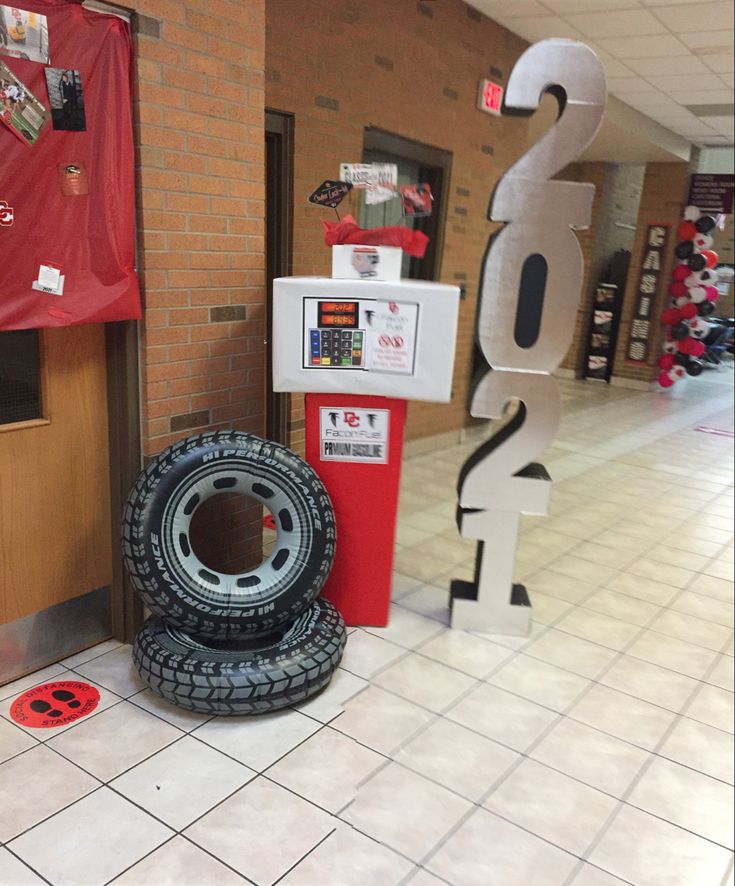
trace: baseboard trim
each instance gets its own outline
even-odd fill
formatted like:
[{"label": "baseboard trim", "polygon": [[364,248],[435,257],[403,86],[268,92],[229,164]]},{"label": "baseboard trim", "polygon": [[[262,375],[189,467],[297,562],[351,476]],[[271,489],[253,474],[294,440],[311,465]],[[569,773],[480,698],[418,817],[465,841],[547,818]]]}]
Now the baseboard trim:
[{"label": "baseboard trim", "polygon": [[0,685],[10,682],[104,640],[111,636],[111,624],[110,587],[104,587],[0,626],[0,647],[4,652],[0,667]]}]

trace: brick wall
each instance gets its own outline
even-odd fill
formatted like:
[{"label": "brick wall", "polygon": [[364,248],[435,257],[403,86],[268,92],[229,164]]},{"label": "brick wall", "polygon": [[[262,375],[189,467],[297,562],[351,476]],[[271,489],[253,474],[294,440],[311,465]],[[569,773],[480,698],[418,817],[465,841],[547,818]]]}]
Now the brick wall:
[{"label": "brick wall", "polygon": [[594,184],[596,188],[590,228],[577,232],[585,263],[584,278],[576,321],[574,339],[561,367],[572,371],[578,376],[582,375],[592,303],[596,287],[605,274],[609,261],[618,249],[632,250],[643,184],[645,166],[616,164],[604,162],[576,163],[561,172],[557,178]]},{"label": "brick wall", "polygon": [[138,0],[135,21],[135,109],[137,125],[139,200],[139,259],[145,311],[142,327],[142,392],[144,451],[149,457],[178,438],[205,428],[236,427],[262,434],[264,367],[263,344],[264,290],[264,0]]},{"label": "brick wall", "polygon": [[[467,297],[461,308],[452,404],[410,403],[407,433],[409,439],[461,428],[467,421],[466,401],[472,358],[473,329],[480,267],[489,236],[498,227],[487,221],[488,201],[497,179],[527,147],[527,120],[492,117],[475,110],[478,80],[486,76],[503,83],[526,43],[459,0],[442,0],[434,3],[386,0],[331,0],[329,14],[316,15],[312,0],[267,0],[266,106],[295,114],[293,274],[330,274],[330,253],[323,243],[320,219],[335,215],[306,202],[309,194],[322,179],[337,177],[340,162],[362,160],[364,127],[372,126],[453,152],[452,169],[446,192],[447,218],[440,281],[466,285]],[[294,395],[291,420],[303,422],[302,398]],[[303,429],[293,428],[290,444],[297,448],[303,443]],[[345,212],[357,213],[356,194],[342,204]]]},{"label": "brick wall", "polygon": [[[616,351],[614,378],[646,382],[653,381],[659,372],[656,363],[661,351],[663,329],[658,321],[669,299],[668,288],[676,243],[676,229],[681,219],[682,211],[687,192],[689,168],[688,163],[648,163],[646,167],[638,216],[637,226],[624,298],[623,309]],[[632,363],[625,361],[631,322],[648,225],[655,222],[671,224],[670,231],[661,272],[661,283],[652,312],[652,326],[646,363]]]}]

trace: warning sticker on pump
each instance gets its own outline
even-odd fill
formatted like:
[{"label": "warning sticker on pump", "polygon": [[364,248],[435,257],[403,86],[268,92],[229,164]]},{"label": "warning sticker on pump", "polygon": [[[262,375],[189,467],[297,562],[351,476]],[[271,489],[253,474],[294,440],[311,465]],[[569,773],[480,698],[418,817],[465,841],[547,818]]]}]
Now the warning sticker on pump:
[{"label": "warning sticker on pump", "polygon": [[320,460],[325,461],[357,462],[364,463],[387,464],[388,457],[389,410],[335,407],[320,407]]}]

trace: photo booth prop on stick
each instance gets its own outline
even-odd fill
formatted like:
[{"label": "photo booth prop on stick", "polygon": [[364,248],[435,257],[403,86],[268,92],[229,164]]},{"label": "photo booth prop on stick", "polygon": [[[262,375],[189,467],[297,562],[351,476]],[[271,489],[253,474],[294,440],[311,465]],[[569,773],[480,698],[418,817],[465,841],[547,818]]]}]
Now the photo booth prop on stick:
[{"label": "photo booth prop on stick", "polygon": [[[40,103],[46,116],[57,111],[59,129],[46,120],[32,139],[22,139],[5,127],[0,125],[0,149],[3,158],[0,199],[13,209],[13,225],[0,228],[0,246],[4,260],[0,264],[0,331],[140,318],[140,297],[134,262],[135,201],[131,93],[131,41],[128,24],[115,16],[92,12],[76,2],[28,0],[22,4],[35,21],[42,57],[25,59],[0,52],[0,60]],[[35,286],[41,266],[57,268],[64,281],[62,293]],[[56,71],[47,76],[53,93],[50,100],[45,66],[49,58]],[[58,87],[66,71],[69,88]],[[31,123],[40,115],[31,113]]]},{"label": "photo booth prop on stick", "polygon": [[699,358],[705,354],[706,346],[703,340],[709,333],[710,326],[706,318],[714,312],[719,293],[716,285],[718,277],[717,269],[718,255],[710,249],[713,243],[712,232],[716,225],[716,218],[701,212],[697,206],[688,206],[684,212],[684,218],[677,229],[678,243],[674,251],[678,261],[673,269],[670,286],[671,304],[662,314],[661,321],[664,325],[666,337],[663,348],[664,352],[658,360],[660,371],[657,381],[661,387],[668,388],[687,375],[695,377],[701,374],[703,365]]},{"label": "photo booth prop on stick", "polygon": [[469,458],[460,473],[458,524],[462,536],[480,541],[474,582],[452,582],[452,627],[524,636],[530,631],[531,608],[525,586],[512,583],[520,515],[547,513],[550,490],[549,474],[531,460],[551,443],[561,417],[560,395],[552,373],[562,360],[573,338],[583,274],[583,259],[574,230],[589,227],[595,186],[552,179],[588,146],[600,126],[607,101],[604,69],[590,48],[571,40],[549,39],[528,47],[513,68],[506,88],[505,105],[517,112],[534,113],[547,90],[559,97],[560,113],[556,123],[501,179],[492,198],[490,218],[506,225],[491,241],[485,260],[478,310],[477,339],[488,366],[475,383],[469,410],[474,417],[503,420],[502,427]]}]

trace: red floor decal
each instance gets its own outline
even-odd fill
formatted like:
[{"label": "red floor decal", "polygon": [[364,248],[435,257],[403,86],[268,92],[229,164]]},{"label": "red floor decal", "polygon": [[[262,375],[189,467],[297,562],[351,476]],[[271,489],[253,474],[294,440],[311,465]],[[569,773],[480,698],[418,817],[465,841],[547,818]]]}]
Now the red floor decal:
[{"label": "red floor decal", "polygon": [[729,430],[723,429],[704,426],[699,426],[694,430],[701,432],[709,434],[730,437],[735,437],[735,432]]},{"label": "red floor decal", "polygon": [[27,727],[38,728],[51,728],[66,725],[91,713],[97,707],[100,697],[99,691],[94,687],[82,682],[60,681],[37,686],[20,695],[13,703],[10,710],[10,716],[15,722]]}]

